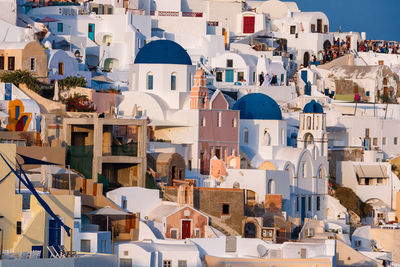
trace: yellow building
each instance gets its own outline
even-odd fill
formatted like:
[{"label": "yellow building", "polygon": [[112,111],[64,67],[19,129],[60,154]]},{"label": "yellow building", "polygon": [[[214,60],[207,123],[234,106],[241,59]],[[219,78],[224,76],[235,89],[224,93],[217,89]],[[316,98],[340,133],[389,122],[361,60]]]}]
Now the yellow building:
[{"label": "yellow building", "polygon": [[[49,206],[52,210],[71,230],[72,235],[68,236],[64,229],[52,219],[39,203],[34,196],[29,193],[25,195],[17,193],[15,185],[17,177],[12,173],[7,176],[10,170],[2,158],[0,158],[0,204],[0,216],[0,225],[3,235],[3,250],[7,250],[15,252],[38,250],[42,250],[44,256],[47,256],[47,246],[52,245],[54,246],[63,245],[68,249],[72,248],[72,243],[73,232],[75,203],[80,198],[73,195],[57,195],[41,194],[42,198]],[[16,147],[14,144],[0,144],[0,152],[14,168],[15,165]],[[25,189],[24,193],[28,193]]]},{"label": "yellow building", "polygon": [[31,72],[34,76],[38,78],[43,78],[39,80],[45,81],[48,75],[47,61],[47,57],[45,49],[36,41],[30,42],[4,42],[0,43],[0,73],[7,71],[22,70]]}]

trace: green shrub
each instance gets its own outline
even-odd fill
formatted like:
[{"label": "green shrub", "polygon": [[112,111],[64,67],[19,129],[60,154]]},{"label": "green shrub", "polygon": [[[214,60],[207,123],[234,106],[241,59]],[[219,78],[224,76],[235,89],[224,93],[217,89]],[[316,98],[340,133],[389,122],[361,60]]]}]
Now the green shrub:
[{"label": "green shrub", "polygon": [[69,90],[70,88],[79,87],[86,87],[86,81],[84,77],[81,77],[69,76],[65,78],[58,81],[58,86],[59,84],[60,89],[65,90]]},{"label": "green shrub", "polygon": [[0,80],[5,83],[12,83],[17,87],[21,84],[26,84],[27,87],[31,90],[35,92],[39,92],[41,88],[40,87],[40,82],[29,72],[27,71],[17,70],[15,71],[11,71],[5,72],[0,75]]}]

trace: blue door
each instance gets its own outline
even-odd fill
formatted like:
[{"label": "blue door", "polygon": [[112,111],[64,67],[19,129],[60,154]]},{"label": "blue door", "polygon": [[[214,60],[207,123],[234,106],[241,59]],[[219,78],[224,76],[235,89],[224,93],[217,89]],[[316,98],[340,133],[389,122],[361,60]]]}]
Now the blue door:
[{"label": "blue door", "polygon": [[370,138],[365,138],[364,141],[364,149],[365,151],[369,151],[370,149]]},{"label": "blue door", "polygon": [[301,221],[302,225],[304,223],[304,219],[306,214],[306,199],[305,197],[301,197]]},{"label": "blue door", "polygon": [[225,82],[233,83],[234,81],[234,71],[232,70],[226,70],[225,73]]},{"label": "blue door", "polygon": [[[53,246],[59,253],[59,247],[57,246],[61,245],[61,225],[59,224],[54,220],[50,220],[49,223],[48,235],[49,237],[48,242],[48,246]],[[49,256],[50,258],[50,253]]]},{"label": "blue door", "polygon": [[307,72],[308,71],[305,70],[301,71],[301,78],[305,84],[306,82],[307,84],[308,75],[307,77]]},{"label": "blue door", "polygon": [[95,41],[95,24],[88,24],[88,38],[92,40],[93,41]]},{"label": "blue door", "polygon": [[311,96],[311,83],[309,82],[307,82],[305,88],[305,95],[307,95]]}]

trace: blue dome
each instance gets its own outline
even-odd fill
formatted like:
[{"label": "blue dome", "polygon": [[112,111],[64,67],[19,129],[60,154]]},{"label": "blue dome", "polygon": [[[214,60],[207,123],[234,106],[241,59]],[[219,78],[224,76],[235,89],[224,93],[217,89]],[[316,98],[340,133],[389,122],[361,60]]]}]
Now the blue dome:
[{"label": "blue dome", "polygon": [[317,102],[314,100],[312,100],[312,101],[305,105],[303,111],[303,113],[324,113],[322,105]]},{"label": "blue dome", "polygon": [[233,107],[234,110],[240,110],[240,119],[266,120],[282,120],[282,114],[279,105],[270,97],[264,94],[258,93],[251,93],[253,94],[248,94],[238,100]]},{"label": "blue dome", "polygon": [[172,41],[168,40],[157,40],[149,43],[140,49],[135,59],[134,64],[168,64],[189,65],[193,65],[190,57],[184,48],[178,44]]}]

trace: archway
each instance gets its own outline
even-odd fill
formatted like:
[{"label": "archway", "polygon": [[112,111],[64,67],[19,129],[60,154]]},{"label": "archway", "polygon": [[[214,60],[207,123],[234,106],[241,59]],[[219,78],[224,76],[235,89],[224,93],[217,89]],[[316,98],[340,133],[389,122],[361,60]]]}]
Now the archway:
[{"label": "archway", "polygon": [[331,48],[331,44],[329,40],[326,40],[323,45],[323,48],[328,50],[329,49]]},{"label": "archway", "polygon": [[245,238],[256,238],[256,226],[253,222],[249,222],[245,224]]},{"label": "archway", "polygon": [[105,58],[104,65],[104,69],[105,71],[109,71],[111,72],[114,68],[117,69],[118,69],[119,65],[119,60],[115,58],[107,58],[106,60]]},{"label": "archway", "polygon": [[275,194],[275,181],[272,179],[268,181],[268,194]]},{"label": "archway", "polygon": [[313,135],[310,133],[306,133],[304,136],[304,144],[305,148],[306,148],[311,145],[315,143],[314,142]]},{"label": "archway", "polygon": [[303,66],[306,67],[308,66],[310,60],[310,56],[309,52],[305,52],[304,54],[303,61]]}]

